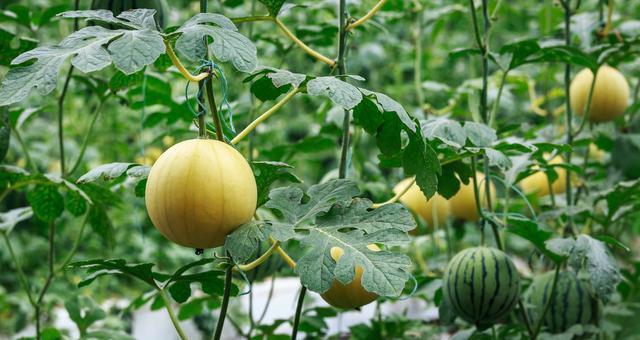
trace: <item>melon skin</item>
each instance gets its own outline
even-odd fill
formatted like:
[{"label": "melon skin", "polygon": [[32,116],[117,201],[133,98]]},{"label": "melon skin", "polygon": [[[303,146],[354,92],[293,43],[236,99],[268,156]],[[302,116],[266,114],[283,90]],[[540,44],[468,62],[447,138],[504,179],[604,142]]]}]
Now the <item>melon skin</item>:
[{"label": "melon skin", "polygon": [[588,285],[580,280],[574,272],[564,271],[558,274],[559,275],[555,293],[551,297],[551,292],[553,284],[554,272],[548,272],[535,278],[528,290],[525,297],[526,305],[528,306],[527,313],[530,320],[538,320],[547,301],[551,298],[551,303],[544,320],[544,325],[550,333],[557,333],[565,331],[574,325],[579,324],[585,325],[593,323],[597,318],[598,306],[598,302],[589,289]]},{"label": "melon skin", "polygon": [[[473,179],[469,179],[469,184],[460,183],[460,189],[454,196],[449,199],[450,214],[454,217],[466,221],[478,221],[480,218],[480,213],[477,208],[475,194]],[[486,208],[488,204],[486,197],[486,186],[488,182],[490,190],[490,202],[493,204],[496,200],[496,189],[493,183],[485,180],[484,174],[480,172],[476,172],[476,177],[479,187],[479,194],[481,206]]]},{"label": "melon skin", "polygon": [[[616,69],[607,65],[603,65],[597,71],[595,84],[592,97],[592,101],[588,117],[589,121],[596,123],[612,121],[624,113],[628,105],[630,93],[629,85],[624,76]],[[588,102],[588,98],[593,77],[593,72],[589,69],[584,69],[577,73],[570,86],[570,100],[572,109],[580,116],[584,115]]]},{"label": "melon skin", "polygon": [[[406,193],[399,198],[400,202],[408,208],[411,212],[420,216],[427,224],[429,229],[433,230],[437,221],[439,227],[445,225],[447,219],[450,214],[449,202],[443,197],[436,193],[428,200],[417,184],[414,182]],[[406,178],[397,184],[393,190],[396,195],[406,188],[409,183],[414,179],[411,178]],[[415,235],[419,232],[416,228],[409,232],[413,235]]]},{"label": "melon skin", "polygon": [[257,203],[257,187],[251,167],[240,153],[228,144],[216,140],[200,139],[192,139],[176,144],[163,153],[151,168],[147,181],[145,192],[145,201],[148,213],[154,226],[168,239],[180,245],[200,249],[222,246],[228,234],[252,219]]},{"label": "melon skin", "polygon": [[446,268],[443,278],[443,295],[457,316],[481,328],[495,324],[507,316],[517,303],[520,291],[520,280],[517,270],[507,254],[497,249],[488,247],[474,247],[462,251],[455,255]]},{"label": "melon skin", "polygon": [[[364,270],[360,265],[355,265],[354,279],[345,285],[334,278],[330,289],[320,295],[329,304],[334,307],[342,309],[357,309],[374,301],[378,298],[377,294],[367,291],[362,284],[362,277]],[[331,247],[330,254],[333,260],[337,263],[344,253],[343,249],[339,247]],[[380,251],[380,248],[374,244],[366,246],[373,251]]]}]

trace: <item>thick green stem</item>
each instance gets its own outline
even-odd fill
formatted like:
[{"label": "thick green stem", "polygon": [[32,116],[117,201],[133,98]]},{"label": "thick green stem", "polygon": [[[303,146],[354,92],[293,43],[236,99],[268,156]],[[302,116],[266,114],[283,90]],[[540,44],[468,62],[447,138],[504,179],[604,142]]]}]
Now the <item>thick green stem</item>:
[{"label": "thick green stem", "polygon": [[211,79],[205,83],[207,99],[216,131],[216,137],[219,141],[224,142],[224,133],[221,122],[218,110],[217,109],[215,98],[212,85]]},{"label": "thick green stem", "polygon": [[298,330],[300,322],[301,315],[302,313],[302,309],[307,288],[303,286],[302,285],[298,299],[294,320],[292,332],[291,339],[294,340],[297,338]]},{"label": "thick green stem", "polygon": [[[572,146],[573,142],[572,125],[572,110],[570,102],[571,64],[567,63],[565,67],[564,79],[566,116],[565,120],[566,140],[567,145]],[[573,201],[573,195],[570,171],[566,171],[566,191],[567,227],[569,230],[573,230],[573,216],[571,212],[571,209]],[[566,46],[571,46],[571,17],[570,0],[560,0],[564,10],[564,28],[565,42]],[[566,162],[570,164],[572,155],[571,150],[566,152]],[[596,75],[594,73],[594,81]],[[585,113],[585,119],[587,114],[589,113]]]},{"label": "thick green stem", "polygon": [[[347,71],[345,53],[346,55],[346,36],[347,32],[346,27],[346,19],[348,15],[346,7],[346,0],[339,0],[338,17],[339,15],[338,59],[337,57],[338,72],[340,76],[345,76]],[[341,152],[339,166],[339,178],[346,178],[348,166],[348,159],[350,139],[350,111],[344,109],[344,115],[342,127],[342,131]],[[346,82],[347,78],[343,78]]]},{"label": "thick green stem", "polygon": [[159,294],[163,301],[172,323],[181,340],[187,340],[188,338],[184,332],[174,311],[171,305],[171,302],[166,293],[164,289],[160,289]]},{"label": "thick green stem", "polygon": [[[212,339],[215,340],[219,340],[221,337],[227,312],[229,301],[232,282],[232,264],[229,259],[225,273],[225,277],[224,288],[221,306],[217,324],[214,335]],[[230,254],[227,252],[226,256],[230,259]]]}]

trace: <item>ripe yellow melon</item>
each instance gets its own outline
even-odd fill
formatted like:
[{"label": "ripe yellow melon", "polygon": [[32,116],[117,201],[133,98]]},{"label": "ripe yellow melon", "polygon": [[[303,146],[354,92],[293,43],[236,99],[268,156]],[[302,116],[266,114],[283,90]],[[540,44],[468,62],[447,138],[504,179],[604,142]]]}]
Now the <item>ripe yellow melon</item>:
[{"label": "ripe yellow melon", "polygon": [[[376,300],[379,295],[366,291],[362,285],[361,281],[363,273],[363,268],[356,265],[354,278],[349,284],[343,284],[336,279],[333,280],[331,288],[321,295],[324,300],[331,305],[338,308],[349,309],[359,308]],[[332,247],[330,252],[333,260],[337,262],[341,258],[344,253],[343,249],[339,247]],[[381,249],[374,244],[369,244],[368,248],[373,251],[378,251]]]},{"label": "ripe yellow melon", "polygon": [[[603,64],[599,69],[597,73],[590,111],[587,118],[592,122],[607,122],[613,120],[622,114],[627,109],[629,98],[629,86],[624,76],[617,69]],[[575,77],[570,86],[570,100],[572,108],[578,115],[583,115],[588,102],[588,97],[593,77],[593,72],[589,69],[582,69]]]},{"label": "ripe yellow melon", "polygon": [[250,221],[256,209],[257,197],[256,183],[250,166],[240,153],[229,145],[219,141],[203,139],[194,139],[178,143],[163,153],[152,167],[147,181],[145,197],[147,210],[154,225],[169,240],[184,246],[196,248],[211,248],[223,245],[227,235],[241,225]]},{"label": "ripe yellow melon", "polygon": [[[549,186],[549,179],[544,171],[539,171],[520,181],[520,185],[526,195],[535,193],[539,197],[550,195]],[[566,182],[567,170],[560,167],[554,167],[554,171],[557,173],[558,177],[551,185],[554,195],[561,194],[566,191]],[[563,162],[562,156],[557,156],[548,162],[550,164],[558,164]]]},{"label": "ripe yellow melon", "polygon": [[[434,212],[436,213],[438,224],[443,225],[449,215],[449,205],[448,201],[436,193],[433,197],[427,200],[425,195],[423,194],[418,185],[414,182],[408,191],[404,195],[400,197],[400,201],[411,211],[421,216],[427,223],[430,228],[433,228],[435,224]],[[404,190],[412,180],[412,178],[408,178],[403,180],[395,186],[394,191],[397,194]]]},{"label": "ripe yellow melon", "polygon": [[[450,212],[453,217],[468,221],[477,221],[480,217],[479,211],[477,210],[474,189],[473,179],[470,179],[468,184],[461,183],[460,189],[449,201]],[[487,207],[486,190],[487,181],[484,180],[485,177],[483,173],[477,172],[476,176],[479,187],[479,193],[481,205],[486,208]],[[496,189],[492,182],[489,181],[490,189],[490,194],[492,205],[496,200]]]}]

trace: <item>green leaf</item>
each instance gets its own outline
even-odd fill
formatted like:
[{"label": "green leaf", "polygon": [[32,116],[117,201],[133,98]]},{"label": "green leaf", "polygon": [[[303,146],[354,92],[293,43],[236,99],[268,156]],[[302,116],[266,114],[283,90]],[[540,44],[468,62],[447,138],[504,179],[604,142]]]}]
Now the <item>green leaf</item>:
[{"label": "green leaf", "polygon": [[280,87],[276,87],[270,79],[265,76],[260,78],[252,83],[250,89],[252,94],[253,94],[260,100],[264,102],[265,101],[273,100],[277,98],[288,91],[289,86]]},{"label": "green leaf", "polygon": [[88,297],[83,296],[71,295],[65,302],[65,306],[70,318],[77,326],[81,334],[84,334],[91,325],[100,320],[106,318],[106,314],[93,300]]},{"label": "green leaf", "polygon": [[360,88],[360,91],[366,96],[374,98],[382,108],[384,112],[390,112],[395,113],[404,126],[410,131],[415,132],[416,130],[416,125],[413,120],[413,119],[406,111],[401,104],[384,94],[375,92]]},{"label": "green leaf", "polygon": [[606,303],[615,291],[618,284],[621,280],[621,276],[616,261],[613,257],[604,243],[585,234],[581,234],[577,238],[568,263],[577,270],[584,268],[589,275],[589,281],[596,295]]},{"label": "green leaf", "polygon": [[66,208],[72,215],[76,216],[80,216],[86,212],[87,206],[87,200],[79,192],[75,191],[69,191],[66,196],[65,204]]},{"label": "green leaf", "polygon": [[127,75],[122,72],[118,70],[111,78],[108,84],[109,88],[114,92],[133,87],[141,85],[143,81],[144,77],[144,71],[142,70],[132,74],[131,75]]},{"label": "green leaf", "polygon": [[192,62],[204,57],[205,53],[204,37],[209,36],[213,39],[213,43],[209,45],[212,52],[215,57],[222,62],[226,62],[230,61],[235,68],[242,72],[250,72],[254,70],[257,64],[257,51],[253,43],[239,32],[231,20],[219,14],[209,13],[201,13],[196,15],[183,24],[176,32],[181,34],[176,43],[176,50]]},{"label": "green leaf", "polygon": [[99,205],[95,205],[90,208],[88,219],[88,223],[92,228],[105,242],[111,248],[115,242],[114,229],[111,220],[108,215],[105,209],[105,206]]},{"label": "green leaf", "polygon": [[283,219],[288,225],[292,229],[312,221],[316,215],[327,212],[335,203],[348,201],[359,193],[357,186],[353,181],[344,179],[338,179],[311,186],[307,192],[308,200],[302,201],[305,194],[301,189],[294,187],[279,188],[272,190],[269,196],[269,200],[264,206],[268,208],[277,210],[283,215]]},{"label": "green leaf", "polygon": [[79,183],[89,183],[97,181],[101,179],[106,181],[116,179],[126,174],[132,177],[146,178],[151,167],[132,163],[108,163],[96,167],[80,177],[77,181]]},{"label": "green leaf", "polygon": [[474,145],[478,147],[490,147],[497,139],[496,132],[492,129],[486,125],[478,123],[472,122],[465,122],[464,127],[468,140]]},{"label": "green leaf", "polygon": [[258,189],[258,195],[257,206],[261,206],[267,201],[270,188],[276,181],[280,181],[294,183],[301,183],[301,180],[294,174],[289,171],[294,167],[286,163],[263,161],[257,161],[251,163]]},{"label": "green leaf", "polygon": [[363,127],[365,131],[371,134],[375,134],[384,121],[382,113],[379,110],[376,104],[371,100],[365,97],[359,104],[355,106],[353,110],[353,114],[354,124],[358,125]]},{"label": "green leaf", "polygon": [[[298,240],[305,245],[305,252],[298,260],[296,269],[303,285],[316,292],[323,292],[329,289],[334,277],[345,284],[353,280],[356,265],[364,267],[362,283],[366,290],[385,296],[399,296],[408,277],[409,258],[404,255],[383,251],[371,251],[366,247],[371,244],[378,243],[393,245],[405,243],[409,240],[406,231],[415,228],[415,223],[410,213],[398,203],[371,210],[372,202],[366,199],[352,198],[359,193],[354,181],[339,179],[310,187],[306,195],[299,188],[281,188],[273,190],[265,207],[277,210],[282,216],[282,222],[270,222],[274,229],[290,229]],[[329,253],[332,247],[341,247],[345,253],[336,264]]]},{"label": "green leaf", "polygon": [[449,146],[458,149],[462,148],[466,144],[467,135],[460,123],[454,120],[439,117],[437,118],[433,118],[426,121],[421,121],[421,127],[423,136],[430,141],[437,139]]},{"label": "green leaf", "polygon": [[265,221],[252,221],[241,226],[228,236],[225,241],[225,247],[237,263],[243,263],[249,261],[257,252],[260,247],[261,243],[265,241],[273,232],[273,237],[278,240],[295,238],[293,230],[285,228],[272,228],[271,224]]},{"label": "green leaf", "polygon": [[267,9],[270,15],[274,17],[276,17],[279,13],[286,0],[259,0]]},{"label": "green leaf", "polygon": [[33,215],[33,211],[31,207],[24,207],[22,208],[16,208],[0,214],[0,232],[7,234],[9,234],[14,227],[19,223],[25,220],[30,219]]},{"label": "green leaf", "polygon": [[442,171],[437,155],[430,145],[426,144],[420,136],[416,136],[410,135],[409,145],[404,149],[402,164],[406,176],[416,176],[416,183],[427,198],[431,198],[437,190],[438,186],[438,177]]},{"label": "green leaf", "polygon": [[332,76],[327,76],[323,77],[319,77],[308,81],[307,86],[307,91],[310,95],[317,96],[324,96],[330,99],[334,103],[342,107],[347,110],[351,110],[361,101],[363,97],[362,93],[358,89],[358,88],[344,81]]},{"label": "green leaf", "polygon": [[[107,47],[115,66],[125,74],[130,75],[141,70],[146,66],[154,63],[157,58],[166,51],[162,36],[156,30],[143,29],[145,30],[125,31],[118,39],[114,41]],[[121,16],[127,13],[125,11]],[[153,23],[153,18],[150,19]]]},{"label": "green leaf", "polygon": [[154,274],[152,271],[153,263],[127,264],[125,260],[121,259],[107,260],[109,259],[93,259],[95,260],[80,261],[69,264],[70,268],[83,269],[87,270],[87,275],[77,284],[79,288],[90,285],[96,278],[107,275],[124,275],[132,277],[144,282],[157,289],[158,288],[154,279]]},{"label": "green leaf", "polygon": [[34,189],[27,192],[27,199],[33,209],[33,213],[41,220],[47,222],[51,222],[61,215],[64,209],[64,198],[59,192],[56,186],[44,184],[46,185],[37,185]]},{"label": "green leaf", "polygon": [[[37,88],[42,95],[46,95],[55,89],[59,72],[67,59],[72,58],[71,63],[82,72],[87,73],[103,69],[112,62],[122,71],[126,74],[131,74],[140,70],[145,66],[154,62],[165,50],[163,39],[159,32],[145,27],[148,14],[153,15],[153,10],[134,10],[135,13],[125,12],[116,18],[108,11],[86,11],[66,12],[60,15],[67,18],[86,18],[118,23],[132,29],[128,30],[119,29],[111,30],[98,26],[89,26],[73,33],[67,37],[57,46],[45,47],[39,47],[20,55],[12,61],[13,66],[33,59],[37,61],[31,65],[12,68],[7,74],[0,88],[0,105],[7,105],[21,101],[26,98],[29,93],[33,88]],[[103,45],[109,45],[106,50]],[[132,21],[121,20],[127,19]]]},{"label": "green leaf", "polygon": [[513,216],[509,216],[507,222],[508,227],[505,229],[511,233],[517,235],[529,241],[540,250],[543,254],[556,263],[559,263],[563,261],[563,257],[560,255],[551,251],[547,246],[545,242],[550,239],[553,233],[540,228],[537,222],[531,220],[524,217]]}]

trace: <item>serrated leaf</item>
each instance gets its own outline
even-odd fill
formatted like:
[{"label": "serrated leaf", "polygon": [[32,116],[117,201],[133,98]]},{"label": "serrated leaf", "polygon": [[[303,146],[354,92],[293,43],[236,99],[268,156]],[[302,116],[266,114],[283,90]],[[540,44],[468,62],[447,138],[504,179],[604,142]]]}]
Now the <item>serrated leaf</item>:
[{"label": "serrated leaf", "polygon": [[466,144],[467,135],[460,122],[446,118],[439,117],[437,118],[433,118],[426,121],[421,121],[421,127],[423,136],[429,140],[437,139],[446,144],[455,148],[461,148]]},{"label": "serrated leaf", "polygon": [[281,181],[293,183],[301,183],[301,180],[294,174],[289,171],[294,168],[289,164],[278,162],[260,161],[251,163],[258,189],[258,196],[257,205],[258,207],[264,204],[268,199],[269,192],[271,185],[277,181]]},{"label": "serrated leaf", "polygon": [[406,176],[415,176],[417,185],[419,186],[425,197],[430,198],[434,195],[438,187],[438,177],[442,171],[437,155],[430,145],[426,144],[421,136],[410,136],[409,143],[403,152],[402,161],[403,168]]},{"label": "serrated leaf", "polygon": [[324,96],[330,99],[335,104],[343,107],[344,109],[349,110],[353,109],[362,99],[362,94],[358,89],[358,88],[350,84],[335,77],[329,76],[320,77],[310,80],[307,84],[307,91],[310,95],[317,96]]},{"label": "serrated leaf", "polygon": [[194,61],[204,57],[205,51],[204,37],[209,36],[213,38],[213,42],[210,46],[213,55],[222,62],[230,61],[236,69],[242,72],[250,72],[254,70],[257,64],[257,52],[256,48],[251,41],[238,32],[234,24],[227,18],[221,15],[212,13],[200,13],[190,19],[181,26],[176,32],[182,33],[176,42],[176,49],[189,60]]},{"label": "serrated leaf", "polygon": [[127,264],[125,259],[95,259],[93,260],[82,261],[71,263],[69,267],[77,269],[85,269],[88,275],[81,280],[78,284],[78,287],[83,287],[89,285],[97,278],[106,275],[124,275],[132,277],[144,282],[157,289],[158,288],[154,280],[154,274],[152,270],[154,263],[145,263]]},{"label": "serrated leaf", "polygon": [[485,153],[489,162],[489,166],[496,166],[502,170],[507,169],[511,167],[511,161],[505,154],[500,151],[496,150],[492,148],[484,148]]},{"label": "serrated leaf", "polygon": [[556,263],[559,263],[563,261],[563,257],[547,248],[546,241],[550,239],[553,234],[552,232],[544,230],[539,227],[537,222],[523,217],[509,216],[507,222],[508,227],[505,229],[511,233],[517,235],[529,241],[540,250],[543,254]]},{"label": "serrated leaf", "polygon": [[27,199],[33,209],[33,213],[41,220],[47,222],[51,222],[61,215],[64,209],[64,201],[63,197],[59,192],[56,186],[52,185],[48,185],[38,185],[34,187],[34,189],[27,192]]},{"label": "serrated leaf", "polygon": [[474,146],[481,147],[489,147],[497,140],[497,136],[495,131],[486,125],[478,123],[472,122],[465,122],[464,126],[464,130],[466,134],[468,139]]},{"label": "serrated leaf", "polygon": [[621,280],[620,272],[616,261],[612,256],[605,244],[601,241],[597,240],[586,234],[580,234],[577,238],[568,263],[577,270],[584,268],[589,275],[588,280],[596,295],[606,303],[615,291],[618,284]]},{"label": "serrated leaf", "polygon": [[[415,225],[410,213],[397,203],[373,210],[371,201],[364,199],[352,198],[360,192],[351,180],[339,179],[312,186],[308,191],[305,199],[302,190],[295,188],[283,188],[272,191],[269,202],[264,206],[279,211],[283,216],[283,222],[271,222],[274,229],[288,230],[305,245],[305,253],[298,260],[296,268],[303,284],[310,289],[319,292],[324,292],[330,287],[334,277],[344,283],[352,282],[356,265],[364,267],[362,283],[366,290],[382,295],[395,296],[400,294],[408,275],[407,271],[411,261],[406,256],[385,251],[371,251],[367,246],[378,242],[391,245],[400,244],[409,240],[406,231],[412,229]],[[332,247],[341,247],[345,253],[336,264],[329,253]]]},{"label": "serrated leaf", "polygon": [[77,181],[79,183],[89,183],[97,181],[101,179],[104,180],[110,180],[118,178],[126,173],[130,169],[136,167],[140,167],[140,165],[133,163],[107,163],[99,166],[91,170],[85,174],[80,177]]},{"label": "serrated leaf", "polygon": [[117,39],[108,46],[108,50],[115,66],[125,74],[129,75],[139,71],[148,65],[153,64],[160,55],[165,53],[165,47],[162,36],[156,31],[145,29],[144,30],[126,31]]},{"label": "serrated leaf", "polygon": [[306,80],[306,75],[292,72],[285,70],[276,70],[275,72],[267,73],[266,77],[270,79],[275,87],[279,88],[286,85],[291,85],[296,88],[300,87],[303,81]]},{"label": "serrated leaf", "polygon": [[97,234],[103,239],[106,244],[110,247],[115,243],[115,239],[113,227],[112,223],[106,211],[103,206],[94,205],[89,209],[88,223]]},{"label": "serrated leaf", "polygon": [[87,202],[85,198],[79,192],[75,191],[69,191],[66,196],[65,204],[66,208],[72,215],[76,216],[80,216],[86,212],[87,206]]},{"label": "serrated leaf", "polygon": [[415,132],[416,130],[416,125],[413,120],[413,119],[406,111],[402,105],[388,96],[384,94],[367,90],[362,88],[359,89],[363,94],[367,96],[373,96],[385,112],[392,112],[396,114],[399,119],[408,130]]}]

